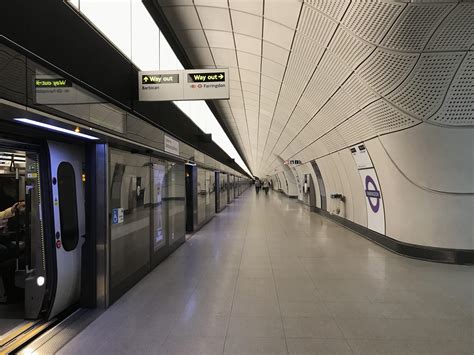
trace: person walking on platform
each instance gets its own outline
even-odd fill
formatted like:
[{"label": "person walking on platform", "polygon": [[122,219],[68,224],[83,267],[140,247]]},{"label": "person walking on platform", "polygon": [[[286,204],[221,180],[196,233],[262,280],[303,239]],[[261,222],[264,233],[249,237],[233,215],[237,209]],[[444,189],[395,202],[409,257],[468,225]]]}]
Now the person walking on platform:
[{"label": "person walking on platform", "polygon": [[255,182],[255,187],[257,195],[258,194],[260,190],[261,186],[261,183],[259,179],[258,178]]},{"label": "person walking on platform", "polygon": [[269,183],[267,179],[266,178],[263,182],[263,189],[265,190],[265,194],[268,195],[269,187]]}]

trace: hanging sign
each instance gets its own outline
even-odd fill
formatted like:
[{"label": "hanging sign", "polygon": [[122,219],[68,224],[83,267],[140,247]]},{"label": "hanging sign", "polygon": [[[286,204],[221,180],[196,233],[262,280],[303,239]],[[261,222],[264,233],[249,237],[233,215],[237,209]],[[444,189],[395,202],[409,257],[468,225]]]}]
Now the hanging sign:
[{"label": "hanging sign", "polygon": [[139,86],[139,101],[161,101],[180,100],[176,97],[182,97],[183,86],[182,77],[182,71],[148,71],[144,72],[139,72],[138,84]]},{"label": "hanging sign", "polygon": [[139,98],[140,101],[168,101],[191,100],[214,99],[229,99],[230,95],[228,77],[228,69],[206,69],[202,70],[188,70],[166,71],[140,71],[138,76]]},{"label": "hanging sign", "polygon": [[189,70],[185,71],[186,77],[183,94],[185,100],[202,99],[229,99],[228,69],[219,69],[217,70]]}]

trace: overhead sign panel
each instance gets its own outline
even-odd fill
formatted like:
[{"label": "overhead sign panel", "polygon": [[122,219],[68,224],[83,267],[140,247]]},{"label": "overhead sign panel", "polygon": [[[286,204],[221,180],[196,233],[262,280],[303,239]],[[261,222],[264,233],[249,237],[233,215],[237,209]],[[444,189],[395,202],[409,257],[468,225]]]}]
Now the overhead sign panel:
[{"label": "overhead sign panel", "polygon": [[175,97],[182,97],[183,86],[182,79],[183,74],[182,71],[149,71],[145,72],[139,72],[139,101],[162,101],[179,100]]},{"label": "overhead sign panel", "polygon": [[219,69],[217,70],[186,70],[186,77],[187,79],[184,85],[184,98],[188,100],[209,99],[229,99],[228,69]]},{"label": "overhead sign panel", "polygon": [[167,101],[213,99],[229,99],[230,95],[228,79],[228,69],[206,69],[202,70],[161,71],[153,71],[139,72],[138,84],[139,86],[139,101]]}]

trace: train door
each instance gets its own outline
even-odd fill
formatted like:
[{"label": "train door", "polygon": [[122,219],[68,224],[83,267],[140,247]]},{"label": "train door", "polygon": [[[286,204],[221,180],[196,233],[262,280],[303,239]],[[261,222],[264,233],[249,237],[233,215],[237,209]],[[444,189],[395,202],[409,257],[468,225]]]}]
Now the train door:
[{"label": "train door", "polygon": [[33,146],[11,141],[0,140],[0,349],[22,331],[33,325],[40,316],[46,292],[45,282],[46,270],[44,248],[44,233],[41,210],[41,193],[38,150]]},{"label": "train door", "polygon": [[81,281],[81,250],[85,240],[86,227],[85,222],[85,182],[83,178],[85,161],[83,148],[80,146],[48,141],[52,190],[53,216],[54,222],[53,227],[55,240],[56,272],[56,284],[54,297],[49,317],[51,318],[73,305],[79,302]]}]

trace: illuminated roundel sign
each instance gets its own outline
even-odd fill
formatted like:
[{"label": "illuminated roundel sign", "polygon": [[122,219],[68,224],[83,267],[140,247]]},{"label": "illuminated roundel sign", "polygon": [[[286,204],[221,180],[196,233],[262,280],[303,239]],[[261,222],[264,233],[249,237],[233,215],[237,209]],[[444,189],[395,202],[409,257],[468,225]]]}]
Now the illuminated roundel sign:
[{"label": "illuminated roundel sign", "polygon": [[365,193],[368,199],[369,204],[371,208],[374,213],[377,213],[380,207],[380,201],[381,195],[374,180],[371,176],[367,175],[365,179]]}]

